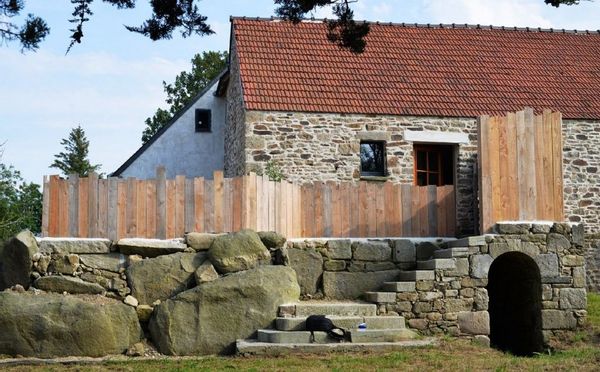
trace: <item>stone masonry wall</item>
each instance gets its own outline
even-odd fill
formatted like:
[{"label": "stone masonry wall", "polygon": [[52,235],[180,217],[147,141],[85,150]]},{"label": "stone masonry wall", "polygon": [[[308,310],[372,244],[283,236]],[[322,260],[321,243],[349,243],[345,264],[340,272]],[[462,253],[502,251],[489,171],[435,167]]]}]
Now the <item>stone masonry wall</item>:
[{"label": "stone masonry wall", "polygon": [[590,290],[600,291],[600,122],[564,120],[563,125],[563,153],[565,209],[565,214],[569,221],[585,223],[587,236],[586,243],[587,247],[586,258],[587,284]]},{"label": "stone masonry wall", "polygon": [[245,174],[245,162],[244,151],[246,140],[246,131],[245,118],[246,112],[244,107],[242,87],[239,71],[239,67],[237,51],[234,38],[231,47],[230,81],[227,90],[227,115],[224,139],[225,148],[224,151],[224,173],[226,177],[233,177]]},{"label": "stone masonry wall", "polygon": [[[560,330],[573,329],[582,324],[587,312],[584,260],[584,239],[583,226],[564,223],[546,224],[514,224],[498,225],[499,234],[468,238],[466,247],[449,259],[445,259],[429,276],[414,279],[414,289],[392,294],[393,299],[378,303],[378,313],[391,315],[398,314],[406,318],[409,326],[427,334],[447,333],[467,337],[487,337],[490,331],[489,322],[488,272],[495,259],[504,253],[516,251],[531,257],[540,269],[542,292],[542,328],[547,339]],[[303,295],[307,297],[346,299],[356,298],[366,291],[378,291],[383,283],[396,281],[401,270],[415,269],[418,261],[428,261],[436,250],[444,248],[447,243],[422,242],[404,239],[334,240],[312,240],[289,240],[287,249],[291,265],[297,272]]]},{"label": "stone masonry wall", "polygon": [[413,183],[413,143],[404,140],[404,130],[420,131],[424,130],[433,131],[468,133],[471,143],[458,146],[458,158],[455,184],[457,189],[457,222],[460,234],[473,234],[475,230],[474,201],[474,170],[476,162],[476,123],[475,119],[457,118],[413,117],[303,113],[268,112],[251,111],[246,114],[246,145],[245,150],[246,172],[254,171],[261,173],[268,161],[273,161],[280,167],[289,181],[301,183],[332,180],[349,181],[360,179],[360,139],[381,140],[386,141],[388,179],[394,182],[405,183]]}]

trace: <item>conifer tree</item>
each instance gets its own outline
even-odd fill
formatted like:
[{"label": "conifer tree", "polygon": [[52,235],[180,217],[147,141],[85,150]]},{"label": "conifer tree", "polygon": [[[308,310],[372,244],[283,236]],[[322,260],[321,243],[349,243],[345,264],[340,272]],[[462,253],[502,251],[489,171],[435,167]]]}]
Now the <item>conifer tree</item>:
[{"label": "conifer tree", "polygon": [[64,175],[76,174],[82,177],[87,177],[89,173],[97,171],[100,168],[101,164],[92,165],[88,159],[89,143],[84,131],[79,124],[77,127],[72,129],[67,139],[62,139],[61,143],[65,148],[66,151],[55,155],[55,161],[49,166],[51,167],[60,169]]}]

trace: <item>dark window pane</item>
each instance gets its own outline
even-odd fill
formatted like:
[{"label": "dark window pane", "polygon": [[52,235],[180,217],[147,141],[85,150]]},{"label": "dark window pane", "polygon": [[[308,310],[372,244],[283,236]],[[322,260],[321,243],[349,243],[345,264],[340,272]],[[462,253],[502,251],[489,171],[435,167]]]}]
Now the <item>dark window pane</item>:
[{"label": "dark window pane", "polygon": [[385,175],[385,147],[383,142],[365,142],[360,144],[361,172],[370,175]]},{"label": "dark window pane", "polygon": [[438,183],[438,174],[436,173],[430,173],[429,176],[429,185],[437,185]]},{"label": "dark window pane", "polygon": [[427,173],[425,172],[418,172],[417,175],[417,185],[419,186],[423,186],[427,185]]},{"label": "dark window pane", "polygon": [[429,171],[438,171],[439,152],[429,152],[428,160],[429,166]]},{"label": "dark window pane", "polygon": [[453,181],[454,177],[454,170],[453,163],[454,163],[453,159],[454,157],[452,151],[451,147],[442,158],[442,170],[443,176],[442,185],[451,185],[455,183]]},{"label": "dark window pane", "polygon": [[426,162],[426,152],[421,151],[417,151],[417,169],[420,170],[425,170],[427,169]]}]

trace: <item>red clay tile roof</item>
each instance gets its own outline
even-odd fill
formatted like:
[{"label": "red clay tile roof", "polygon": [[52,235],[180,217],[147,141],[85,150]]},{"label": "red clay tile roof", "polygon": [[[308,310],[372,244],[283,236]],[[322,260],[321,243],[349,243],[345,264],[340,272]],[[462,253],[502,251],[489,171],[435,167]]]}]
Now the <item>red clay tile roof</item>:
[{"label": "red clay tile roof", "polygon": [[326,25],[322,22],[303,22],[297,25],[282,21],[233,18],[232,23],[237,48],[246,107],[251,110],[295,111],[376,114],[473,117],[483,114],[495,114],[532,107],[538,111],[547,108],[562,111],[564,118],[600,119],[600,34],[593,32],[534,31],[469,27],[432,27],[372,24],[365,53],[359,55],[340,49],[326,39]]}]

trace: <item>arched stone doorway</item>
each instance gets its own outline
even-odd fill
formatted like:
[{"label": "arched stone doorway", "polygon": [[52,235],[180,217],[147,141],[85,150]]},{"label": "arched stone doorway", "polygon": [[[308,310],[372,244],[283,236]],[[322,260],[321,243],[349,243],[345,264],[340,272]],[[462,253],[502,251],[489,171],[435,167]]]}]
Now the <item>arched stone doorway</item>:
[{"label": "arched stone doorway", "polygon": [[518,252],[508,252],[495,259],[489,270],[488,283],[490,326],[490,339],[492,346],[501,350],[510,352],[516,355],[531,355],[536,352],[543,352],[543,344],[541,307],[542,294],[540,272],[538,267],[534,260],[525,254]]}]

